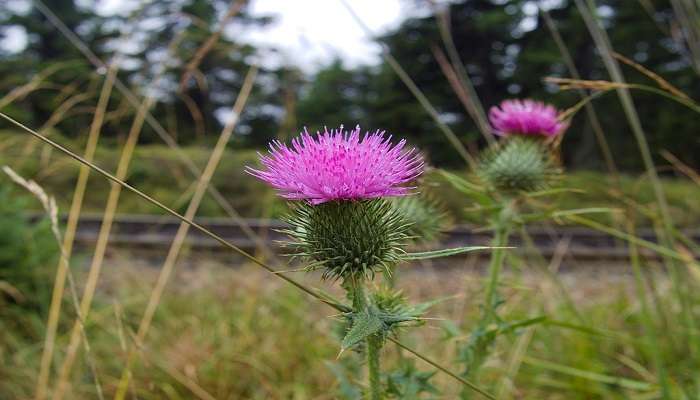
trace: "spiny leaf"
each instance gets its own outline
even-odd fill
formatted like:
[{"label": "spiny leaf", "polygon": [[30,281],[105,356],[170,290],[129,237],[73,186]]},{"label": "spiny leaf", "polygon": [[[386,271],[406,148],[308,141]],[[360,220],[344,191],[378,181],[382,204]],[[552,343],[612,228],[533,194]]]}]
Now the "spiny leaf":
[{"label": "spiny leaf", "polygon": [[412,400],[425,399],[425,394],[431,394],[435,395],[439,394],[437,388],[430,383],[430,379],[435,375],[436,371],[424,372],[418,370],[412,361],[405,361],[403,365],[397,371],[390,373],[387,377],[387,396],[393,399]]},{"label": "spiny leaf", "polygon": [[[466,246],[462,247],[452,248],[423,252],[407,253],[401,257],[405,260],[418,260],[438,258],[451,256],[465,253],[473,251],[492,249],[495,247],[483,246]],[[511,248],[510,246],[505,248]]]},{"label": "spiny leaf", "polygon": [[353,322],[351,327],[342,342],[341,347],[341,353],[367,338],[368,337],[381,331],[383,327],[383,322],[376,314],[366,311],[355,315],[353,318]]}]

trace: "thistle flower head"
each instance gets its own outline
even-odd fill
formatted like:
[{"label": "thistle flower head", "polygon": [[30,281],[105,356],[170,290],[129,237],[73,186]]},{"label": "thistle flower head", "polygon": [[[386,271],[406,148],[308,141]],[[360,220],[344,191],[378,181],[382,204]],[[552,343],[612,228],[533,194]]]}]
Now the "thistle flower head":
[{"label": "thistle flower head", "polygon": [[489,112],[489,118],[496,134],[500,136],[520,135],[541,136],[549,137],[558,135],[564,131],[567,127],[567,123],[559,120],[559,113],[555,107],[547,104],[529,99],[521,100],[505,100],[498,106],[492,107]]},{"label": "thistle flower head", "polygon": [[395,145],[391,143],[391,136],[385,137],[383,131],[368,132],[361,136],[359,125],[351,132],[344,130],[342,126],[338,129],[325,131],[312,136],[306,131],[292,141],[291,148],[278,141],[273,141],[270,145],[269,155],[261,155],[260,160],[264,167],[260,170],[248,167],[247,172],[271,185],[285,198],[292,200],[306,200],[314,205],[336,200],[357,200],[409,194],[412,188],[404,185],[419,176],[423,169],[423,160],[415,149],[405,150],[405,140],[400,141]]}]

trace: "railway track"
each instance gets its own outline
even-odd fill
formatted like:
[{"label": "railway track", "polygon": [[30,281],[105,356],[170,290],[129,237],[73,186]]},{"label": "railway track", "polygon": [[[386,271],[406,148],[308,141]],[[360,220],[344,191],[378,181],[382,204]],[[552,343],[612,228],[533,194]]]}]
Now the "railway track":
[{"label": "railway track", "polygon": [[[566,250],[568,256],[583,260],[620,260],[628,258],[628,253],[625,243],[607,234],[585,228],[573,227],[556,227],[558,228],[534,227],[527,230],[530,245],[519,235],[514,235],[511,240],[511,245],[519,252],[536,252],[545,257],[551,257],[563,243],[567,243]],[[170,217],[149,215],[121,215],[115,219],[110,238],[110,245],[114,247],[128,248],[133,250],[164,249],[169,247],[180,224],[179,220]],[[275,220],[244,219],[245,224],[258,236],[258,242],[230,219],[216,218],[197,218],[198,223],[227,240],[246,250],[255,249],[261,242],[275,250],[279,250],[279,242],[286,238],[275,230],[283,227],[284,223]],[[492,233],[469,226],[458,226],[443,234],[439,243],[434,244],[431,248],[442,248],[472,245],[488,245]],[[95,244],[102,221],[100,216],[84,215],[79,222],[76,237],[76,245],[88,247]],[[220,244],[196,229],[190,229],[185,243],[191,250],[206,251],[227,251]],[[653,231],[649,229],[638,231],[638,236],[655,243],[657,239]],[[690,237],[700,244],[700,230],[689,232]],[[642,251],[645,257],[654,258],[659,257],[651,251]],[[488,252],[480,252],[485,257]]]}]

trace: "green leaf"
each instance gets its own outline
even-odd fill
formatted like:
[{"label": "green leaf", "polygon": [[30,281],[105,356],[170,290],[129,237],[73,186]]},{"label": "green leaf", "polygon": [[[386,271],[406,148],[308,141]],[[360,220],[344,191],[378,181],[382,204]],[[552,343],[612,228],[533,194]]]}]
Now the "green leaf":
[{"label": "green leaf", "polygon": [[487,206],[493,203],[492,198],[487,193],[484,187],[479,186],[449,172],[443,170],[439,170],[439,173],[457,190],[469,196],[483,206]]},{"label": "green leaf", "polygon": [[541,197],[554,195],[564,193],[586,193],[584,190],[572,188],[555,188],[551,189],[548,189],[527,193],[527,196],[532,198],[537,197]]},{"label": "green leaf", "polygon": [[539,316],[531,318],[517,321],[509,322],[502,324],[498,329],[499,333],[503,333],[515,331],[515,330],[547,321],[547,316]]},{"label": "green leaf", "polygon": [[368,311],[353,315],[353,322],[351,327],[344,338],[341,345],[341,352],[346,350],[357,344],[372,335],[381,331],[383,327],[383,321],[376,315]]},{"label": "green leaf", "polygon": [[[461,247],[437,250],[424,252],[407,253],[401,258],[404,260],[418,260],[438,258],[451,256],[465,253],[473,251],[492,249],[495,247],[485,246],[464,246],[466,247]],[[506,248],[513,248],[511,247],[503,247]]]},{"label": "green leaf", "polygon": [[569,216],[574,215],[584,214],[599,213],[609,213],[611,214],[620,212],[620,210],[615,208],[595,207],[589,208],[583,208],[579,209],[567,210],[556,211],[550,214],[552,217],[557,218]]},{"label": "green leaf", "polygon": [[426,312],[433,306],[442,302],[459,297],[456,295],[451,296],[447,296],[428,301],[416,304],[409,307],[409,311],[412,315],[416,316],[420,316]]},{"label": "green leaf", "polygon": [[544,369],[553,371],[568,375],[606,384],[618,386],[629,389],[643,391],[650,391],[656,389],[657,385],[641,381],[609,375],[591,371],[571,367],[544,360],[524,356],[523,361],[527,364]]},{"label": "green leaf", "polygon": [[443,321],[441,326],[444,334],[443,340],[449,340],[458,337],[462,336],[462,332],[458,326],[454,322],[450,320],[445,320],[447,321]]},{"label": "green leaf", "polygon": [[435,375],[436,371],[419,371],[415,366],[414,362],[407,360],[395,371],[387,375],[387,397],[392,399],[413,400],[426,399],[425,395],[435,395],[439,394],[437,388],[430,383],[430,379]]},{"label": "green leaf", "polygon": [[344,400],[362,400],[362,390],[355,384],[353,382],[354,377],[357,376],[357,371],[352,370],[349,366],[343,364],[330,362],[327,361],[326,364],[335,377],[338,383],[337,395]]}]

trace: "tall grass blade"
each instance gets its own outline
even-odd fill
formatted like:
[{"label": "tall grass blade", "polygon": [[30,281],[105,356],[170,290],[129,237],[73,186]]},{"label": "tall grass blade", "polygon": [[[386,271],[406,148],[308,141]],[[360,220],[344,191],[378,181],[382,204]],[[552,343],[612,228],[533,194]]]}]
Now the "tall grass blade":
[{"label": "tall grass blade", "polygon": [[[631,261],[635,279],[635,286],[641,307],[642,321],[644,325],[645,333],[646,348],[651,352],[654,365],[657,371],[659,383],[660,383],[663,398],[670,398],[671,394],[668,379],[661,352],[658,345],[659,332],[657,332],[650,309],[647,298],[646,288],[643,277],[638,249],[636,243],[630,243],[630,251]],[[628,223],[628,231],[631,235],[633,231],[632,223]]]},{"label": "tall grass blade", "polygon": [[[644,166],[651,182],[665,231],[661,242],[668,248],[673,248],[674,244],[673,225],[665,193],[654,164],[651,152],[648,143],[632,98],[628,89],[623,87],[616,89],[625,113],[638,145]],[[591,0],[575,0],[578,9],[582,16],[587,27],[590,32],[613,82],[621,84],[625,84],[624,78],[617,62],[613,55],[613,49],[606,32],[600,25],[595,13],[595,3]],[[687,327],[689,332],[696,331],[696,324],[690,309],[691,305],[688,296],[688,286],[689,282],[681,277],[681,268],[672,258],[668,260],[671,270],[671,275],[675,291],[682,310],[683,322]],[[699,343],[691,338],[687,338],[689,342],[689,348],[692,354],[698,354]]]},{"label": "tall grass blade", "polygon": [[[112,226],[118,205],[122,189],[120,185],[112,184],[110,190],[98,236],[97,242],[89,270],[80,306],[80,312],[85,321],[88,318],[101,270],[109,239]],[[118,163],[116,176],[121,180],[125,179],[142,130],[147,110],[151,108],[155,102],[155,98],[153,94],[145,99],[139,108],[128,133],[126,142]],[[79,329],[79,321],[76,321],[73,326],[66,355],[60,368],[58,380],[53,397],[54,400],[61,400],[68,387],[71,371],[81,340]],[[167,67],[163,66],[153,79],[152,85],[155,87],[164,74]],[[169,51],[173,52],[182,36],[177,36],[170,44]]]},{"label": "tall grass blade", "polygon": [[[57,269],[49,312],[43,351],[41,359],[40,369],[35,398],[41,400],[46,397],[56,334],[67,273],[72,252],[73,244],[90,170],[88,166],[81,164],[65,230],[62,246],[63,257],[61,257]],[[102,125],[118,68],[114,63],[109,69],[102,88],[91,126],[84,155],[85,159],[89,161],[93,160],[101,130]]]},{"label": "tall grass blade", "polygon": [[[619,182],[619,172],[613,157],[610,147],[595,110],[594,106],[590,103],[585,103],[585,108],[586,114],[599,146],[608,170],[612,175],[614,180]],[[556,25],[548,11],[538,4],[538,7],[547,27],[551,34],[567,68],[572,77],[576,79],[581,79],[581,76],[565,43]],[[582,100],[588,96],[584,90],[578,91]]]},{"label": "tall grass blade", "polygon": [[656,385],[649,383],[626,378],[618,377],[571,367],[544,360],[537,359],[530,357],[526,357],[522,360],[527,364],[544,369],[597,382],[609,385],[613,385],[628,389],[640,391],[651,391],[656,389]]},{"label": "tall grass blade", "polygon": [[436,17],[442,40],[447,50],[454,74],[465,96],[464,104],[482,134],[489,144],[493,144],[495,140],[490,123],[488,121],[482,104],[478,96],[467,71],[460,57],[451,32],[450,15],[449,3],[441,12],[436,12]]},{"label": "tall grass blade", "polygon": [[[212,177],[218,166],[228,143],[249,96],[257,73],[257,67],[251,67],[245,78],[244,83],[232,109],[232,113],[237,118],[232,118],[225,126],[217,142],[201,177],[198,181],[196,189],[184,217],[190,220],[194,218],[205,194]],[[166,285],[172,273],[190,227],[187,223],[181,222],[157,280],[156,285],[153,289],[145,311],[137,330],[136,343],[141,346],[145,339]],[[128,372],[135,353],[132,348],[127,358],[127,362],[122,374],[115,399],[123,399],[128,387],[130,374]]]}]

